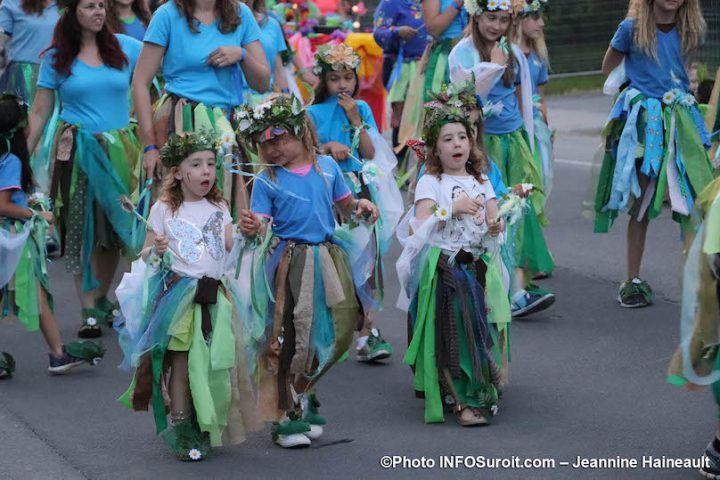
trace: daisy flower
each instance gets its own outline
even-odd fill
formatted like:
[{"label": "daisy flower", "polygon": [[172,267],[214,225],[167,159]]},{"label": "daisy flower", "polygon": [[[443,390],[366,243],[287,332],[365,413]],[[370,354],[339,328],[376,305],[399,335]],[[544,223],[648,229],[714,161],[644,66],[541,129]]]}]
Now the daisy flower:
[{"label": "daisy flower", "polygon": [[434,214],[439,220],[444,222],[448,220],[450,216],[449,213],[448,209],[444,207],[436,207]]},{"label": "daisy flower", "polygon": [[202,458],[202,453],[197,449],[192,449],[188,452],[188,456],[191,460],[195,461],[203,459]]},{"label": "daisy flower", "polygon": [[675,91],[671,90],[671,91],[666,92],[663,97],[663,102],[667,105],[671,105],[676,99],[677,95],[676,95]]},{"label": "daisy flower", "polygon": [[489,10],[494,10],[498,9],[499,3],[498,5],[498,0],[489,0],[487,4],[488,11]]},{"label": "daisy flower", "polygon": [[499,9],[504,11],[508,11],[509,10],[511,5],[510,0],[500,0],[499,3]]}]

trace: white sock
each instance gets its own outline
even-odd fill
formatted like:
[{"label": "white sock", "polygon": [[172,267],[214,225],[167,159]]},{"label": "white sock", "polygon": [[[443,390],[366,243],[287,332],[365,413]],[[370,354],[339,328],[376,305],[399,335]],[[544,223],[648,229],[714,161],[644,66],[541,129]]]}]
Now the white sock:
[{"label": "white sock", "polygon": [[357,345],[356,347],[358,350],[366,346],[368,341],[369,336],[365,335],[366,336],[362,336],[358,337],[357,341]]}]

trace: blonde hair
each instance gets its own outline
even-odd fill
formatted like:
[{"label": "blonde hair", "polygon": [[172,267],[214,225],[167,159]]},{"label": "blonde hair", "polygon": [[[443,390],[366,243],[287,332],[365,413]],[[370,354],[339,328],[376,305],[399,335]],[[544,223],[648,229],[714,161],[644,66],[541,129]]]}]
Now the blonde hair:
[{"label": "blonde hair", "polygon": [[544,31],[538,39],[532,39],[528,37],[524,38],[522,30],[522,23],[527,16],[525,17],[520,17],[515,21],[513,23],[511,29],[510,38],[512,42],[518,45],[522,45],[523,42],[529,46],[531,52],[534,52],[541,61],[549,67],[549,56],[544,34]]},{"label": "blonde hair", "polygon": [[[634,36],[634,42],[643,53],[657,59],[657,28],[653,5],[655,0],[630,0],[628,12],[628,17],[635,19]],[[706,23],[703,17],[698,0],[686,0],[676,13],[676,22],[680,37],[682,54],[686,57],[690,56],[702,42],[706,29]]]},{"label": "blonde hair", "polygon": [[[305,118],[302,136],[298,139],[290,130],[288,134],[302,143],[304,150],[310,154],[313,162],[313,167],[320,173],[319,167],[317,163],[317,155],[319,151],[317,134],[312,123],[308,118],[306,113],[304,113]],[[266,167],[262,170],[267,172],[268,175],[272,181],[276,181],[275,167]],[[258,154],[265,163],[265,160],[260,153],[259,147],[257,148]]]},{"label": "blonde hair", "polygon": [[[486,46],[485,45],[478,30],[478,24],[475,16],[473,15],[466,30],[465,35],[467,36],[471,36],[475,47],[479,54],[481,61],[485,62],[489,62],[490,60],[491,49]],[[510,50],[507,60],[505,72],[503,74],[502,79],[506,87],[512,87],[515,77],[514,66],[515,62],[513,57],[512,50]],[[508,33],[511,32],[514,22],[512,14],[510,17],[510,24],[508,28]]]}]

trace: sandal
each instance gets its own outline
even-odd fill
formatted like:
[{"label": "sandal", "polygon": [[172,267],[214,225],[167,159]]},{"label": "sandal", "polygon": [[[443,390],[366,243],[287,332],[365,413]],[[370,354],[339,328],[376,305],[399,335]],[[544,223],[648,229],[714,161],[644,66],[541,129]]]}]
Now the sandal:
[{"label": "sandal", "polygon": [[465,427],[476,426],[484,426],[489,424],[489,422],[485,416],[476,409],[471,407],[467,406],[455,411],[456,417],[458,424]]}]

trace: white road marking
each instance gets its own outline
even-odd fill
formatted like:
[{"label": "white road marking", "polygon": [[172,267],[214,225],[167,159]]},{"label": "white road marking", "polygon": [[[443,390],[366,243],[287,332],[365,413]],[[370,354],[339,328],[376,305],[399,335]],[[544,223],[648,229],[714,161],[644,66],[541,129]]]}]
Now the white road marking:
[{"label": "white road marking", "polygon": [[590,162],[574,160],[556,158],[553,163],[578,167],[587,168],[591,168],[593,164]]}]

